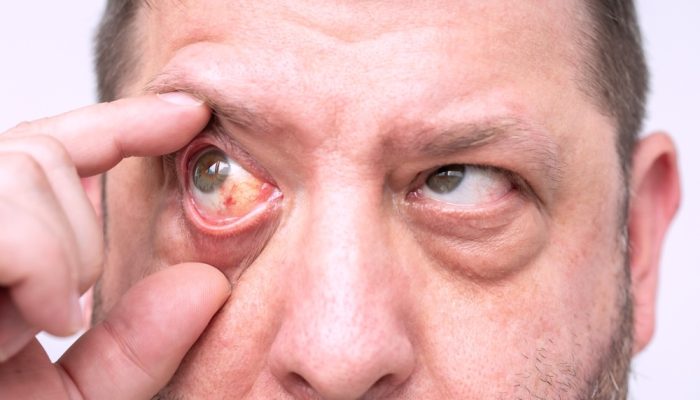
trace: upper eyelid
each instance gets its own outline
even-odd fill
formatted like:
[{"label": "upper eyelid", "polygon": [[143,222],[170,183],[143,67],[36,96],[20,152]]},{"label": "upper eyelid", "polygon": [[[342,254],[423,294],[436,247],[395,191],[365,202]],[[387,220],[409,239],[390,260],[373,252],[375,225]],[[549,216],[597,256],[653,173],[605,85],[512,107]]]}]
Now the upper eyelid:
[{"label": "upper eyelid", "polygon": [[[276,186],[278,186],[272,177],[245,149],[235,138],[235,132],[228,131],[218,116],[214,115],[204,131],[196,138],[209,138],[216,143],[210,143],[221,147],[226,155],[256,177]],[[426,181],[429,176],[441,168],[451,165],[463,165],[467,167],[494,171],[504,176],[512,183],[514,187],[535,200],[539,207],[543,208],[544,202],[531,185],[523,176],[509,169],[490,164],[447,162],[419,172],[409,185],[407,195],[419,189]]]},{"label": "upper eyelid", "polygon": [[509,170],[497,166],[481,164],[460,163],[456,162],[451,162],[436,166],[432,168],[419,172],[409,186],[410,190],[416,190],[426,183],[428,177],[442,168],[454,165],[464,166],[467,168],[477,168],[483,170],[496,172],[503,175],[511,181],[513,181],[516,177],[522,180],[519,175]]},{"label": "upper eyelid", "polygon": [[[257,178],[277,186],[276,182],[272,177],[242,145],[236,140],[231,132],[227,132],[223,126],[214,116],[205,129],[188,147],[195,143],[207,143],[212,146],[220,148],[228,157]],[[193,155],[198,153],[190,153]]]},{"label": "upper eyelid", "polygon": [[535,202],[538,208],[546,210],[545,204],[543,200],[534,189],[532,185],[524,178],[519,174],[511,170],[497,166],[484,164],[476,164],[451,162],[437,166],[419,173],[411,183],[406,197],[419,192],[423,185],[425,185],[429,176],[437,171],[441,168],[452,165],[463,165],[466,167],[476,168],[493,171],[501,174],[510,181],[514,188]]}]

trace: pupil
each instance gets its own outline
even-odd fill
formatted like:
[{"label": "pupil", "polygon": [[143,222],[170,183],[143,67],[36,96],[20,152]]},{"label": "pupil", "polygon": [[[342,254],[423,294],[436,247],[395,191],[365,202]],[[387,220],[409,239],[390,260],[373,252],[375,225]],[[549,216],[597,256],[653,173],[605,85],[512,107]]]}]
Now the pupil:
[{"label": "pupil", "polygon": [[439,169],[429,177],[426,183],[429,188],[436,193],[443,194],[451,192],[457,188],[464,178],[465,166],[463,165],[451,165],[442,167]]},{"label": "pupil", "polygon": [[193,173],[193,185],[199,190],[204,193],[210,193],[222,185],[227,178],[230,170],[230,165],[225,154],[219,150],[210,150],[201,155],[196,161]]}]

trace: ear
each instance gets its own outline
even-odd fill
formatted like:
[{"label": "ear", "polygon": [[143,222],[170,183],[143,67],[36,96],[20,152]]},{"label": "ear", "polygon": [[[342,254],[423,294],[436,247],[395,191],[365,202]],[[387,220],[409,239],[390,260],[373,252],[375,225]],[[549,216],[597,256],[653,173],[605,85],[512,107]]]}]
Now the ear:
[{"label": "ear", "polygon": [[[92,205],[96,215],[99,224],[103,224],[102,205],[102,176],[99,175],[80,179],[88,198]],[[91,286],[81,297],[81,304],[83,311],[83,329],[88,330],[91,325],[91,320],[93,308],[93,289]]]},{"label": "ear", "polygon": [[680,199],[680,188],[676,149],[671,139],[667,134],[655,133],[640,140],[636,145],[631,172],[629,217],[628,221],[630,268],[632,288],[632,295],[634,299],[634,354],[640,351],[650,342],[655,326],[655,306],[659,264],[663,240],[670,223],[678,208]]}]

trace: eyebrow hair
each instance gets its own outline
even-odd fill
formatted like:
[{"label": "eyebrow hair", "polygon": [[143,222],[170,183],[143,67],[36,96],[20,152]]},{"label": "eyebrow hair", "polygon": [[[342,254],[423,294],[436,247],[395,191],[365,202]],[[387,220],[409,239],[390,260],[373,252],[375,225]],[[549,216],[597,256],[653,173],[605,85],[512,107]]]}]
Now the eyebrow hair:
[{"label": "eyebrow hair", "polygon": [[[401,151],[412,151],[433,158],[443,158],[489,145],[501,145],[506,146],[519,153],[524,154],[523,159],[531,165],[541,166],[541,172],[552,182],[557,183],[561,180],[562,172],[559,146],[550,136],[525,121],[512,117],[493,117],[484,121],[454,124],[446,128],[437,128],[431,127],[420,130],[403,144],[391,143],[397,135],[390,133],[384,142],[385,146]],[[176,91],[187,92],[205,101],[212,110],[212,124],[220,135],[224,132],[222,120],[251,132],[272,132],[277,128],[266,116],[256,110],[244,101],[221,93],[212,85],[207,86],[183,70],[176,70],[159,74],[146,85],[145,92],[150,93],[162,93]]]},{"label": "eyebrow hair", "polygon": [[419,152],[434,158],[443,158],[458,153],[490,145],[501,145],[525,155],[524,157],[531,164],[538,164],[542,166],[548,179],[557,182],[561,180],[562,170],[559,145],[549,136],[514,118],[497,118],[485,122],[473,123],[459,123],[443,129],[439,129],[437,134],[421,135],[415,144]]}]

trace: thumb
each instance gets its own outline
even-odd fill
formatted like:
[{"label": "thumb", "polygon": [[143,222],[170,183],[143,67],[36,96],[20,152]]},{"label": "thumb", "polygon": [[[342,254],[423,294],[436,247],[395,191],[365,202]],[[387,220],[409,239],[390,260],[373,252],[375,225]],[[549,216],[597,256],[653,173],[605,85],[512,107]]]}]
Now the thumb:
[{"label": "thumb", "polygon": [[65,372],[65,381],[70,390],[90,399],[149,399],[165,386],[177,369],[182,359],[204,330],[213,316],[228,298],[231,289],[228,281],[219,270],[205,264],[180,264],[166,269],[148,277],[138,283],[125,294],[109,314],[106,319],[82,336],[57,363]]}]

